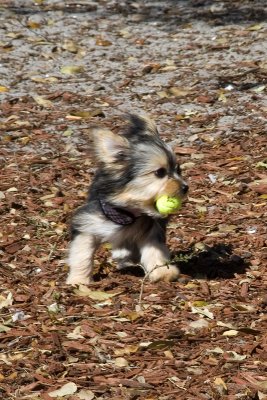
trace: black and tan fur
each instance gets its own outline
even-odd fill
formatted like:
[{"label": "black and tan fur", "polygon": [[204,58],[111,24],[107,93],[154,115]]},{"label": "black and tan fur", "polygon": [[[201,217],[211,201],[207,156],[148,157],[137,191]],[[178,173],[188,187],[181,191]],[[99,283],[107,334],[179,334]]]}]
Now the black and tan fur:
[{"label": "black and tan fur", "polygon": [[[82,283],[89,284],[92,279],[93,261],[95,251],[102,242],[109,242],[112,246],[112,256],[120,268],[130,265],[141,265],[152,281],[164,280],[169,281],[175,280],[179,274],[177,267],[169,264],[169,252],[165,244],[165,235],[167,220],[161,216],[155,207],[156,199],[162,195],[178,196],[182,197],[186,194],[188,187],[182,178],[179,166],[170,147],[160,139],[155,123],[146,118],[135,115],[130,115],[128,128],[121,136],[108,130],[96,128],[92,130],[95,155],[99,163],[99,167],[90,188],[87,203],[76,211],[72,223],[72,238],[68,260],[70,268],[67,283],[72,284]],[[119,213],[127,212],[133,217],[133,221],[127,225],[118,224],[106,216],[101,206],[101,201],[105,202],[112,209],[116,209]]]}]

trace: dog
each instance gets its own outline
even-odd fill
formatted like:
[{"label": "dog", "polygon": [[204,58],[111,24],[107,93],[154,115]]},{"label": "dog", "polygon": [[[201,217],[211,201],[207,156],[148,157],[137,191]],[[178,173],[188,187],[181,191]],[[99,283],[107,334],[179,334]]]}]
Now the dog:
[{"label": "dog", "polygon": [[164,218],[155,207],[155,203],[158,197],[164,195],[184,197],[188,190],[188,186],[182,177],[180,167],[171,148],[160,137],[155,123],[146,117],[133,114],[127,116],[129,122],[127,129],[121,134],[116,134],[107,129],[95,128],[91,130],[95,155],[99,166],[89,190],[87,202],[75,212],[72,220],[71,231],[71,239],[68,262],[70,268],[66,284],[88,284],[92,283],[94,253],[101,243],[109,242],[112,247],[112,257],[117,263],[118,270],[130,266],[141,265],[145,273],[152,282],[176,280],[179,275],[179,269],[170,263],[170,255],[166,245],[166,229],[168,218]]}]

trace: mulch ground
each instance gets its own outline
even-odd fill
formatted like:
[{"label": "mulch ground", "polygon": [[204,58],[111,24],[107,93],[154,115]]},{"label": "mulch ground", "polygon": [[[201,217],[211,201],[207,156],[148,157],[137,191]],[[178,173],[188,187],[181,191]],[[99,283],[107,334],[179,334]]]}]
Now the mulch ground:
[{"label": "mulch ground", "polygon": [[[264,2],[257,2],[252,11],[249,2],[224,2],[225,10],[220,2],[177,2],[185,12],[184,21],[171,0],[156,8],[126,1],[124,9],[118,2],[102,1],[97,3],[81,2],[79,7],[88,7],[76,17],[101,26],[101,41],[95,32],[96,49],[84,58],[89,65],[90,56],[100,69],[87,85],[99,85],[85,92],[80,90],[80,85],[86,86],[87,76],[71,74],[61,79],[55,71],[53,84],[47,83],[47,76],[23,70],[15,72],[16,64],[10,64],[10,75],[6,74],[0,90],[4,94],[1,104],[0,193],[1,217],[0,240],[0,397],[5,400],[18,399],[105,399],[150,400],[237,399],[260,400],[267,398],[267,272],[267,195],[266,106],[264,101],[266,90],[266,63],[262,59],[263,23],[260,18]],[[178,282],[150,284],[139,269],[118,272],[110,257],[108,246],[101,247],[96,257],[95,282],[89,287],[69,287],[65,283],[68,268],[65,262],[69,238],[68,227],[72,212],[83,203],[95,166],[91,153],[89,126],[96,123],[119,132],[122,122],[121,113],[132,104],[134,109],[144,109],[155,119],[164,140],[172,143],[190,187],[189,196],[180,213],[172,217],[168,229],[168,244],[182,273]],[[61,3],[40,1],[35,6],[29,1],[18,13],[17,2],[3,3],[6,23],[0,46],[5,50],[3,64],[20,56],[18,39],[33,52],[38,48],[28,29],[50,38],[46,23],[34,20],[37,26],[28,20],[41,6],[46,19],[59,17],[66,27],[71,18]],[[33,56],[45,64],[68,58],[48,43],[44,51]],[[123,58],[122,47],[113,43],[119,30],[121,37],[139,57],[134,61]],[[25,26],[11,44],[10,26],[20,20],[22,9]],[[236,59],[234,69],[228,46],[244,51],[246,59]],[[174,33],[174,18],[184,24],[182,31]],[[118,62],[126,68],[117,71],[109,64]],[[77,55],[73,48],[67,49],[69,60]],[[159,48],[161,32],[166,50]],[[176,54],[172,53],[172,42],[179,48]],[[155,17],[163,16],[155,29]],[[77,11],[77,4],[71,2],[72,12]],[[220,39],[216,44],[212,38],[215,33]],[[204,25],[196,25],[199,17]],[[166,32],[166,20],[171,24]],[[76,28],[70,22],[70,32]],[[148,30],[151,35],[149,40],[145,35]]]}]

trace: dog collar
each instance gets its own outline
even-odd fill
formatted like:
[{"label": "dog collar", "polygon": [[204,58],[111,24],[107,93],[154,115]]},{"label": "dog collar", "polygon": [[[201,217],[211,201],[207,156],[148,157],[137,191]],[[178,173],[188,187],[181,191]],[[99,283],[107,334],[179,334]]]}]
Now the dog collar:
[{"label": "dog collar", "polygon": [[123,226],[132,224],[136,219],[136,217],[130,212],[124,209],[116,207],[113,207],[113,206],[102,199],[99,199],[99,202],[104,215],[110,220],[116,224],[121,225]]}]

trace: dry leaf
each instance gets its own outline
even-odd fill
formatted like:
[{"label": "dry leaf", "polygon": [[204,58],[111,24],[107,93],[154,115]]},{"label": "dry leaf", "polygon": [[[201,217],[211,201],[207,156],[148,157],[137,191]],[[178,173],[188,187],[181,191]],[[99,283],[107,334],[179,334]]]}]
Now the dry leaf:
[{"label": "dry leaf", "polygon": [[129,365],[128,361],[124,358],[122,357],[118,357],[115,359],[115,363],[114,363],[116,367],[122,368],[124,367],[128,367]]},{"label": "dry leaf", "polygon": [[222,396],[227,394],[228,388],[227,390],[227,386],[223,379],[219,377],[216,377],[214,381],[214,385],[218,391]]},{"label": "dry leaf", "polygon": [[267,398],[266,392],[265,394],[259,391],[257,392],[258,398],[260,400],[266,400]]},{"label": "dry leaf", "polygon": [[87,390],[83,389],[77,393],[76,396],[81,400],[90,400],[94,399],[95,395],[94,394],[91,390]]},{"label": "dry leaf", "polygon": [[241,355],[237,353],[234,351],[227,351],[223,354],[225,354],[225,358],[228,360],[237,361],[243,361],[248,356],[244,355]]},{"label": "dry leaf", "polygon": [[128,355],[135,353],[139,350],[139,346],[137,345],[128,345],[123,348],[117,349],[114,350],[114,354],[117,356]]},{"label": "dry leaf", "polygon": [[196,307],[192,306],[191,308],[191,312],[195,314],[203,315],[210,319],[214,319],[214,317],[213,313],[209,311],[207,307]]},{"label": "dry leaf", "polygon": [[8,332],[11,328],[5,325],[0,323],[0,333],[3,332]]},{"label": "dry leaf", "polygon": [[0,309],[4,308],[8,308],[9,306],[13,304],[13,297],[11,292],[9,292],[7,296],[8,297],[5,297],[1,295],[0,296]]},{"label": "dry leaf", "polygon": [[49,100],[45,99],[41,96],[33,96],[33,98],[37,104],[45,108],[49,108],[53,107],[53,103]]},{"label": "dry leaf", "polygon": [[233,329],[223,332],[223,336],[227,336],[229,337],[236,336],[238,335],[238,331]]},{"label": "dry leaf", "polygon": [[190,89],[184,88],[174,87],[173,87],[169,88],[170,95],[171,94],[177,97],[181,97],[186,96],[191,92]]},{"label": "dry leaf", "polygon": [[82,328],[80,327],[82,326],[77,326],[73,331],[68,334],[67,335],[68,338],[73,339],[77,339],[84,338],[84,337],[81,333]]},{"label": "dry leaf", "polygon": [[263,24],[254,24],[256,25],[251,25],[251,26],[247,28],[247,30],[252,31],[257,31],[262,29],[263,28]]},{"label": "dry leaf", "polygon": [[112,42],[108,40],[104,39],[100,37],[101,38],[97,38],[96,41],[96,45],[101,46],[102,46],[106,47],[112,45]]},{"label": "dry leaf", "polygon": [[267,161],[260,161],[262,162],[259,162],[256,164],[256,168],[263,169],[267,169]]},{"label": "dry leaf", "polygon": [[71,395],[75,393],[76,393],[77,389],[77,385],[76,384],[72,382],[68,382],[68,383],[64,385],[59,389],[48,393],[49,396],[54,398],[68,396],[66,395]]},{"label": "dry leaf", "polygon": [[100,291],[94,291],[90,289],[86,286],[84,285],[80,285],[79,288],[74,290],[74,293],[79,296],[85,296],[91,298],[92,300],[103,301],[104,301],[120,294],[122,292],[111,293]]},{"label": "dry leaf", "polygon": [[64,74],[69,74],[69,75],[82,73],[85,70],[83,66],[63,66],[60,70],[61,73]]},{"label": "dry leaf", "polygon": [[223,102],[221,103],[226,103],[227,101],[227,99],[223,90],[222,89],[219,93],[218,97],[218,101]]},{"label": "dry leaf", "polygon": [[38,76],[33,76],[29,78],[34,82],[41,83],[51,83],[58,82],[59,79],[55,77],[51,76],[43,78]]},{"label": "dry leaf", "polygon": [[31,29],[37,29],[41,27],[41,24],[38,22],[32,20],[28,20],[27,22],[27,26]]},{"label": "dry leaf", "polygon": [[193,328],[194,329],[200,329],[209,327],[209,323],[206,319],[202,318],[198,319],[200,320],[193,321],[189,323],[189,327]]},{"label": "dry leaf", "polygon": [[63,49],[68,51],[72,53],[77,53],[79,49],[78,45],[73,41],[71,40],[65,40],[62,46]]},{"label": "dry leaf", "polygon": [[149,349],[158,350],[168,349],[174,346],[175,344],[175,342],[171,340],[157,340],[150,343],[147,348]]},{"label": "dry leaf", "polygon": [[129,312],[131,311],[127,312],[121,312],[119,315],[119,316],[128,320],[132,322],[138,319],[143,316],[143,312],[142,311],[138,312],[134,311]]},{"label": "dry leaf", "polygon": [[255,93],[260,93],[264,91],[266,87],[266,85],[260,85],[258,86],[253,88],[252,91],[257,92]]}]

